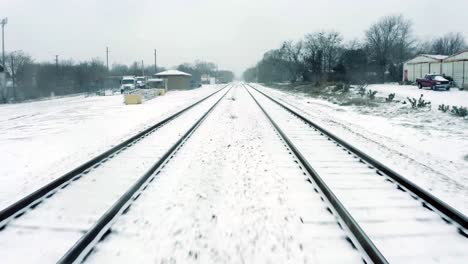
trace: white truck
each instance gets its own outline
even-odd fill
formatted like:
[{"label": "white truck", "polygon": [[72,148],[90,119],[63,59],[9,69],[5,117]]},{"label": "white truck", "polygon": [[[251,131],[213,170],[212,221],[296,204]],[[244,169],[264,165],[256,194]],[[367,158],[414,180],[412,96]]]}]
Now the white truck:
[{"label": "white truck", "polygon": [[145,76],[138,76],[136,77],[137,87],[140,88],[145,88],[146,84],[147,81]]},{"label": "white truck", "polygon": [[123,76],[120,82],[121,86],[120,85],[120,90],[122,94],[127,93],[137,88],[137,81],[135,77],[133,76]]}]

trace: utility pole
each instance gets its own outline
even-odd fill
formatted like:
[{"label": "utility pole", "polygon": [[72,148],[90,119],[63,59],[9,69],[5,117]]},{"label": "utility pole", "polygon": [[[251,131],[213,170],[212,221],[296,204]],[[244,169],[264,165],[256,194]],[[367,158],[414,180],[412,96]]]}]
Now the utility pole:
[{"label": "utility pole", "polygon": [[2,27],[2,64],[4,68],[6,67],[5,64],[5,55],[4,38],[4,28],[8,21],[8,18],[3,18],[0,23],[1,23]]},{"label": "utility pole", "polygon": [[109,72],[109,59],[108,61],[109,57],[109,49],[106,45],[106,64],[107,72]]},{"label": "utility pole", "polygon": [[55,55],[56,72],[56,88],[58,88],[59,84],[59,66],[58,62],[59,63],[58,59],[59,55]]},{"label": "utility pole", "polygon": [[154,49],[154,63],[155,67],[154,65],[155,69],[155,75],[157,72],[157,51],[158,50]]},{"label": "utility pole", "polygon": [[143,60],[141,61],[142,65],[142,76],[145,76],[145,70],[144,65],[144,61]]}]

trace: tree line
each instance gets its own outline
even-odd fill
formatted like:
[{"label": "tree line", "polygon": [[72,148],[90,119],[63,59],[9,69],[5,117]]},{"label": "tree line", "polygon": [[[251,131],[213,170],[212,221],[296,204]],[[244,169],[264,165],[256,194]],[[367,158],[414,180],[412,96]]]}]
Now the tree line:
[{"label": "tree line", "polygon": [[429,54],[452,55],[467,48],[466,41],[461,33],[449,33],[428,41],[419,41],[414,35],[411,21],[400,15],[384,16],[367,29],[363,40],[354,40],[344,44],[341,33],[334,31],[322,31],[306,34],[300,41],[284,41],[279,48],[267,51],[256,65],[244,71],[243,76],[244,80],[252,82],[256,81],[265,83],[274,82],[317,82],[338,81],[354,83],[371,83],[391,81],[401,81],[404,62],[418,54]]},{"label": "tree line", "polygon": [[177,70],[181,71],[186,72],[192,75],[192,81],[197,84],[201,84],[201,77],[204,75],[208,75],[216,78],[219,82],[223,83],[227,83],[233,81],[234,77],[234,72],[227,70],[219,70],[217,65],[211,62],[197,61],[193,63],[184,63],[178,66]]},{"label": "tree line", "polygon": [[[102,89],[118,87],[121,76],[130,75],[139,76],[144,75],[149,76],[157,72],[166,70],[165,66],[155,69],[154,65],[143,66],[142,63],[136,62],[129,65],[121,64],[114,64],[108,69],[102,60],[95,58],[88,61],[76,62],[69,60],[55,62],[35,62],[33,58],[28,54],[22,51],[6,53],[5,70],[8,76],[9,84],[4,88],[0,87],[0,103],[5,103],[10,101],[15,102],[31,99],[46,97],[53,95],[65,95],[79,93],[93,93]],[[231,82],[234,76],[232,72],[228,71],[218,70],[216,64],[209,62],[197,61],[194,63],[183,63],[176,68],[192,74],[192,80],[196,83],[201,83],[200,79],[202,74],[209,74],[214,77],[216,73],[222,81]]]}]

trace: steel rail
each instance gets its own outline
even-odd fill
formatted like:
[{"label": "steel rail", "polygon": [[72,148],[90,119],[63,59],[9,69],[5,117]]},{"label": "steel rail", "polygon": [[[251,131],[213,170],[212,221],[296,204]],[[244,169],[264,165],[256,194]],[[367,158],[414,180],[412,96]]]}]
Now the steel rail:
[{"label": "steel rail", "polygon": [[144,175],[143,175],[121,196],[117,202],[112,205],[107,211],[64,255],[57,263],[81,263],[91,251],[95,245],[106,233],[110,232],[113,222],[120,214],[124,213],[146,188],[147,185],[151,183],[159,172],[164,166],[175,154],[206,118],[231,89],[228,89],[225,94],[212,105],[204,115],[197,120],[190,128]]},{"label": "steel rail", "polygon": [[462,213],[412,182],[398,173],[383,164],[360,150],[317,124],[304,116],[298,113],[289,107],[249,84],[248,85],[255,90],[280,106],[307,124],[316,129],[326,136],[371,165],[376,169],[379,174],[383,174],[389,177],[396,182],[403,188],[418,197],[422,199],[422,205],[432,210],[438,211],[443,217],[442,217],[446,222],[451,223],[457,226],[460,233],[464,236],[468,236],[468,217]]},{"label": "steel rail", "polygon": [[61,176],[48,183],[35,191],[29,194],[0,211],[0,231],[13,219],[19,217],[28,210],[36,206],[46,199],[54,195],[56,191],[85,175],[91,170],[98,167],[98,166],[132,145],[147,135],[153,132],[169,122],[173,120],[183,113],[187,111],[223,90],[229,85],[229,84],[196,102],[170,116],[140,132],[117,145]]},{"label": "steel rail", "polygon": [[389,263],[377,248],[372,241],[342,204],[333,192],[319,175],[313,168],[302,154],[277,124],[263,107],[257,100],[253,94],[246,88],[247,91],[271,123],[282,138],[288,147],[294,154],[305,169],[312,178],[312,179],[320,189],[341,219],[346,225],[351,233],[359,244],[360,247],[372,262],[378,264],[384,264]]}]

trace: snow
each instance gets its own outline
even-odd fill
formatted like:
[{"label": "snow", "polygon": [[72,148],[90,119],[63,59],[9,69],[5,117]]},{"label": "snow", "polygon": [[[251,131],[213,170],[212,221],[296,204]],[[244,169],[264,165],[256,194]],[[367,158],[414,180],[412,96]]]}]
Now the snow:
[{"label": "snow", "polygon": [[220,103],[173,158],[134,203],[128,212],[117,219],[110,234],[96,246],[86,261],[92,263],[126,263],[130,262],[143,263],[362,263],[361,255],[346,241],[346,234],[338,225],[334,216],[327,211],[327,204],[322,201],[284,146],[272,126],[244,89],[238,85]]},{"label": "snow", "polygon": [[424,56],[432,58],[438,60],[442,60],[448,57],[449,56],[444,55],[430,54],[422,54],[422,56]]},{"label": "snow", "polygon": [[[20,217],[11,221],[7,227],[0,232],[0,258],[3,263],[15,262],[20,263],[33,262],[48,263],[54,263],[64,255],[67,249],[73,245],[83,233],[90,229],[93,225],[143,174],[161,158],[198,119],[222,96],[222,92],[206,100],[166,124],[106,162],[91,170],[78,180],[70,184],[64,189],[59,191],[48,199]],[[19,249],[23,251],[26,247],[29,253],[25,255],[18,254]],[[44,241],[48,241],[48,247],[42,247]],[[12,245],[11,241],[16,241]]]},{"label": "snow", "polygon": [[57,177],[67,172],[118,143],[130,137],[138,132],[190,104],[215,91],[215,86],[204,86],[203,88],[186,91],[169,91],[167,95],[155,98],[140,105],[124,105],[122,95],[95,97],[74,96],[60,99],[9,105],[0,105],[0,158],[1,162],[0,171],[0,209],[4,208],[25,195],[30,193]]},{"label": "snow", "polygon": [[390,93],[396,93],[395,100],[406,100],[406,96],[418,98],[422,93],[424,99],[432,102],[432,110],[413,110],[409,106],[398,103],[383,104],[377,107],[347,106],[341,106],[322,99],[309,97],[303,94],[289,93],[263,87],[264,90],[338,136],[380,161],[459,210],[468,215],[468,120],[437,111],[437,104],[461,105],[468,106],[468,92],[453,89],[447,92],[443,91],[420,90],[413,86],[383,85],[370,85],[367,89],[378,90],[377,96],[385,97]]},{"label": "snow", "polygon": [[370,85],[366,88],[378,91],[378,96],[386,96],[391,93],[396,93],[396,100],[399,99],[404,100],[408,97],[418,99],[422,93],[423,99],[431,102],[432,106],[432,110],[437,111],[438,105],[442,104],[468,107],[468,91],[461,91],[455,88],[448,91],[435,91],[427,89],[420,89],[416,86],[410,85],[384,84],[378,84],[374,85]]},{"label": "snow", "polygon": [[153,75],[156,76],[179,76],[181,75],[186,76],[190,76],[192,75],[181,71],[175,70],[168,70],[166,71],[160,72],[156,74]]},{"label": "snow", "polygon": [[441,76],[438,75],[434,77],[434,80],[439,81],[449,81]]},{"label": "snow", "polygon": [[[258,93],[254,92],[257,99],[269,113],[307,160],[349,212],[358,222],[361,227],[374,242],[379,250],[390,263],[396,263],[396,259],[403,257],[412,257],[417,256],[422,263],[447,263],[446,257],[459,256],[459,263],[466,263],[468,259],[468,241],[464,236],[460,235],[456,227],[445,222],[440,215],[429,210],[421,205],[421,201],[415,199],[405,191],[398,190],[396,185],[385,177],[378,175],[374,169],[370,169],[367,164],[361,163],[358,157],[351,155],[319,132],[311,129],[308,125],[292,115],[273,102]],[[431,243],[418,243],[423,239],[430,241],[437,241],[442,238],[447,242],[443,245],[438,245],[436,252]],[[401,247],[394,251],[394,245],[403,240],[413,246]]]},{"label": "snow", "polygon": [[[362,263],[362,255],[347,242],[348,232],[339,227],[335,216],[326,209],[331,206],[314,189],[267,119],[242,87],[238,85],[226,96],[133,204],[129,211],[117,218],[108,236],[98,244],[86,261],[93,263],[177,263],[197,262],[202,263]],[[121,96],[93,97],[74,96],[55,100],[0,106],[0,209],[4,207],[110,147],[216,90],[213,86],[187,91],[174,91],[140,105],[125,106]],[[468,105],[468,93],[454,89],[448,92],[420,90],[412,86],[384,85],[368,86],[381,96],[396,92],[396,100],[405,100],[406,96],[418,98],[421,93],[434,104],[432,109],[414,110],[400,103],[383,104],[377,107],[340,106],[324,100],[257,86],[377,159],[466,214],[468,209],[468,120],[437,111],[437,104]],[[395,191],[394,185],[377,176],[364,165],[356,162],[350,156],[316,133],[307,134],[283,112],[272,116],[285,128],[319,173],[324,176],[334,191],[376,243],[393,262],[425,262],[466,263],[466,239],[457,234],[457,240],[454,244],[454,226],[448,225],[406,193]],[[115,161],[111,160],[56,194],[6,227],[0,234],[0,259],[4,262],[55,262],[96,220],[148,166],[162,154],[159,147],[171,144],[194,120],[179,119],[178,125],[167,125],[124,152]]]}]

